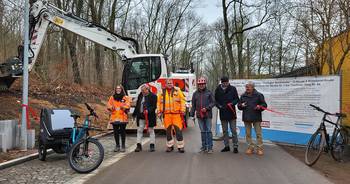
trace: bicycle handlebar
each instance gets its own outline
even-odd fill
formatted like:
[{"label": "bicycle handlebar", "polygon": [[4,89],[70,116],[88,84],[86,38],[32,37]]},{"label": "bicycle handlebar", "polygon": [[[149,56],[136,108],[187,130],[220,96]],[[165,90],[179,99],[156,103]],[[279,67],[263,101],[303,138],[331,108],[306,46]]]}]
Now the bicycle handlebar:
[{"label": "bicycle handlebar", "polygon": [[85,103],[85,105],[90,112],[90,115],[95,116],[93,117],[99,118],[97,114],[95,112],[93,108],[91,108],[91,106],[87,103]]},{"label": "bicycle handlebar", "polygon": [[309,105],[318,111],[319,111],[325,114],[340,117],[338,118],[343,117],[341,118],[346,117],[346,114],[342,113],[331,113],[326,111],[315,105],[311,104],[309,104]]},{"label": "bicycle handlebar", "polygon": [[323,110],[319,107],[315,105],[311,104],[309,104],[309,105],[318,111],[328,114],[332,114]]}]

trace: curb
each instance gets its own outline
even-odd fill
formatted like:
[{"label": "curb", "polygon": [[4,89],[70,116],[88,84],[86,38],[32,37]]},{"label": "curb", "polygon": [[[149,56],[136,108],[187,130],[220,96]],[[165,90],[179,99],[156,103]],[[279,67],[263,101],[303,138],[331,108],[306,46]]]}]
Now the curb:
[{"label": "curb", "polygon": [[[14,159],[0,164],[0,170],[7,168],[24,163],[25,162],[38,158],[38,153],[34,153],[34,154],[29,155]],[[96,138],[100,138],[109,135],[113,133],[113,131],[108,131],[108,132],[94,136],[92,137]],[[48,151],[47,149],[47,154],[51,154],[55,152],[51,149],[49,149]]]}]

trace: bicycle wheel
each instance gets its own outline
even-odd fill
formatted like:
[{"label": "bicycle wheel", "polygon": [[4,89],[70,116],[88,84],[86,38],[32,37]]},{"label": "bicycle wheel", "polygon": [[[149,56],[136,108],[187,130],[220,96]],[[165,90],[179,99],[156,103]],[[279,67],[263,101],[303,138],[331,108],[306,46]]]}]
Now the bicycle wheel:
[{"label": "bicycle wheel", "polygon": [[324,131],[320,129],[318,129],[311,137],[307,145],[307,146],[305,154],[305,163],[309,166],[311,166],[316,163],[320,156],[323,151],[323,149],[325,145],[325,140],[326,140]]},{"label": "bicycle wheel", "polygon": [[347,144],[347,137],[345,132],[341,129],[337,129],[334,133],[332,138],[331,145],[331,154],[334,160],[339,161],[341,161],[343,157],[345,149],[345,147]]},{"label": "bicycle wheel", "polygon": [[96,169],[102,163],[104,156],[104,150],[101,144],[98,140],[90,138],[89,139],[85,139],[81,140],[75,144],[74,144],[69,153],[68,158],[71,168],[79,173],[88,173]]}]

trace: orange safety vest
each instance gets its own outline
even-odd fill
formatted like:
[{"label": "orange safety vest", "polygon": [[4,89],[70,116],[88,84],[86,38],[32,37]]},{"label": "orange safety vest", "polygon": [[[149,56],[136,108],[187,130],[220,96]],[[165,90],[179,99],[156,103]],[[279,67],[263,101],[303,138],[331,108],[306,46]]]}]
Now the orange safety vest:
[{"label": "orange safety vest", "polygon": [[130,109],[130,99],[128,96],[124,96],[122,100],[120,101],[114,100],[114,98],[115,97],[111,96],[107,104],[107,108],[112,109],[110,118],[110,122],[120,121],[121,122],[128,122],[128,115],[126,110],[129,109]]},{"label": "orange safety vest", "polygon": [[[170,114],[176,114],[185,113],[186,109],[185,104],[186,100],[184,95],[183,93],[178,87],[174,87],[169,94],[168,90],[163,90],[158,94],[157,107],[159,113]],[[165,92],[165,94],[162,93]]]}]

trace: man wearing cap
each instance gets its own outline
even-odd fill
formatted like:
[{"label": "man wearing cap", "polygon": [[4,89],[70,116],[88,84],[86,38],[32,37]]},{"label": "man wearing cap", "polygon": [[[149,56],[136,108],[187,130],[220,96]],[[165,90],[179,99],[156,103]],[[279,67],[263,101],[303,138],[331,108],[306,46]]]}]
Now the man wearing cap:
[{"label": "man wearing cap", "polygon": [[216,105],[218,108],[220,113],[220,117],[224,139],[224,148],[220,151],[222,152],[226,152],[230,151],[229,141],[229,137],[228,128],[230,128],[232,134],[233,150],[234,153],[238,153],[238,141],[236,127],[236,118],[237,120],[235,104],[236,105],[238,103],[239,99],[237,91],[235,87],[230,85],[228,77],[225,76],[221,78],[221,84],[216,88],[215,93],[215,97]]},{"label": "man wearing cap", "polygon": [[158,113],[159,117],[163,118],[164,128],[165,126],[166,132],[167,141],[166,143],[167,147],[166,152],[173,152],[175,143],[174,137],[176,139],[178,151],[181,153],[185,153],[184,146],[184,141],[182,131],[184,127],[184,114],[186,109],[185,104],[186,100],[184,95],[180,88],[174,86],[172,78],[166,80],[165,88],[158,95],[157,105]]},{"label": "man wearing cap", "polygon": [[208,89],[206,87],[206,78],[202,77],[198,79],[197,84],[198,88],[196,92],[195,91],[192,97],[192,107],[190,113],[190,117],[194,117],[195,113],[196,115],[201,132],[201,135],[202,145],[200,149],[200,153],[213,153],[213,149],[212,130],[211,132],[212,124],[212,109],[215,105],[214,97],[213,96],[212,92]]}]

